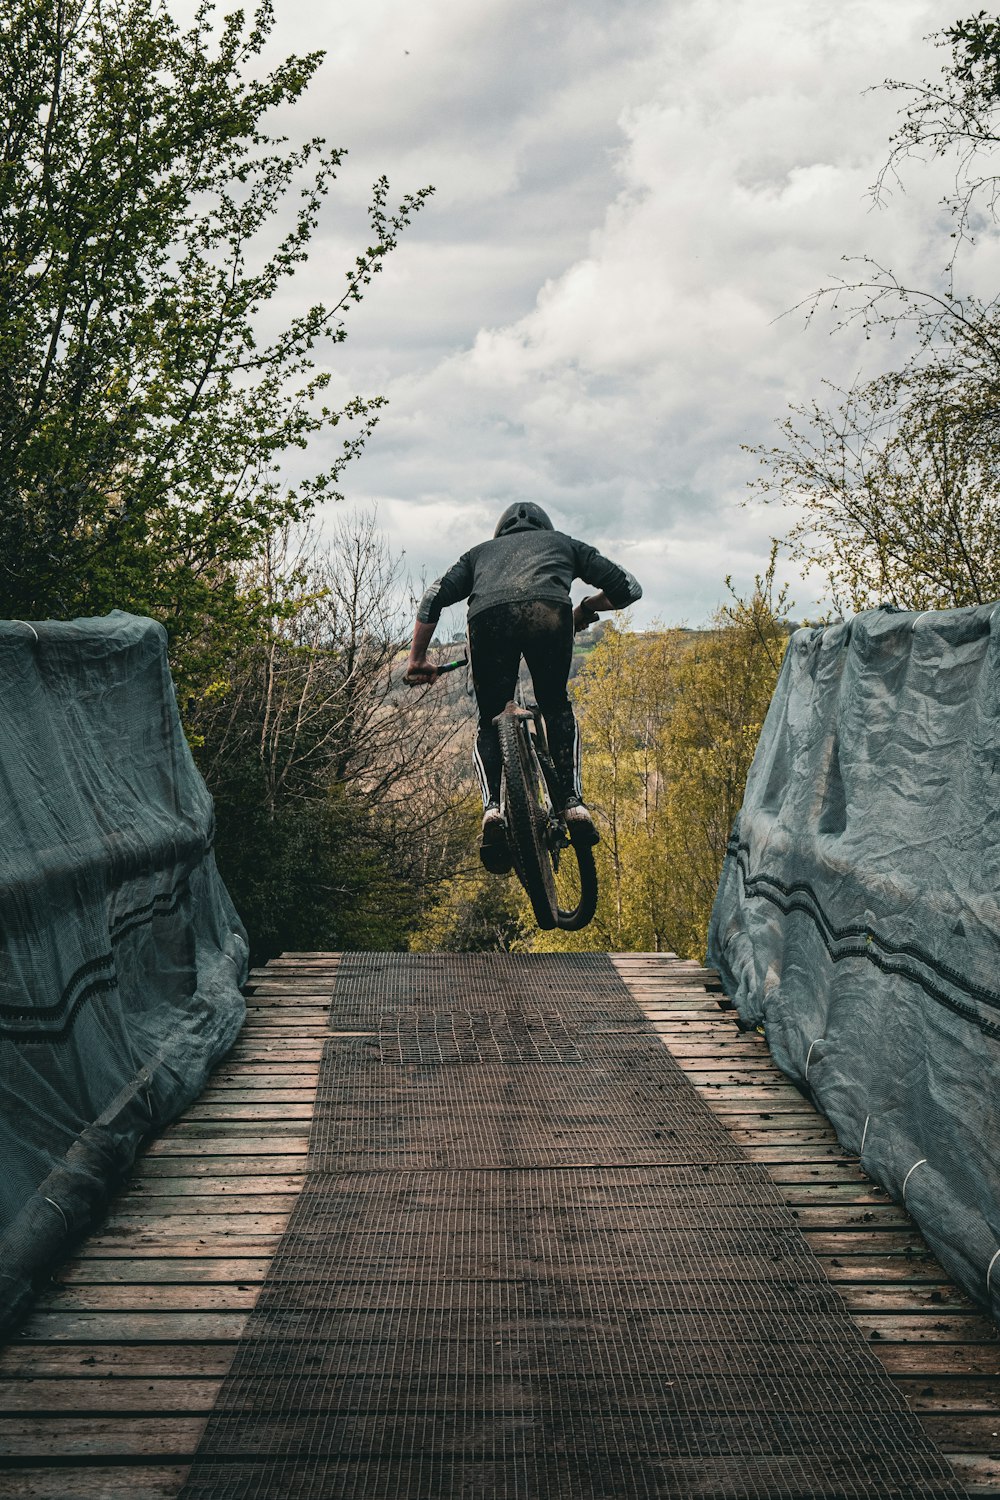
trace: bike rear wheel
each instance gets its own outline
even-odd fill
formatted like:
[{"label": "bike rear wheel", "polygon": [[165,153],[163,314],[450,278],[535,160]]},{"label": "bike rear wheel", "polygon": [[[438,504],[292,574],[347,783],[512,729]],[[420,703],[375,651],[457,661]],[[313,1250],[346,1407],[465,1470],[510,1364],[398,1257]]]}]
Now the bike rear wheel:
[{"label": "bike rear wheel", "polygon": [[545,778],[529,732],[530,717],[512,707],[496,718],[503,762],[504,798],[514,868],[529,898],[536,921],[544,931],[557,927],[577,931],[593,918],[597,898],[597,878],[592,847],[569,844],[563,823],[553,813]]}]

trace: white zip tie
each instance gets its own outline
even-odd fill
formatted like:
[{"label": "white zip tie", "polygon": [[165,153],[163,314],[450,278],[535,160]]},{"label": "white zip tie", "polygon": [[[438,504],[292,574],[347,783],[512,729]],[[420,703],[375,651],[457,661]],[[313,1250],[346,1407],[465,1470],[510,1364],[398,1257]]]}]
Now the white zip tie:
[{"label": "white zip tie", "polygon": [[910,1177],[915,1170],[921,1165],[927,1162],[927,1158],[922,1158],[913,1164],[905,1176],[902,1187],[902,1195],[905,1204],[906,1187]]},{"label": "white zip tie", "polygon": [[818,1041],[825,1040],[821,1037],[815,1039],[810,1045],[807,1054],[805,1066],[805,1079],[808,1079],[809,1070],[812,1051]]},{"label": "white zip tie", "polygon": [[870,1121],[870,1114],[866,1116],[861,1143],[859,1151],[859,1160],[863,1155],[867,1133]]},{"label": "white zip tie", "polygon": [[57,1210],[63,1221],[65,1229],[69,1231],[70,1225],[67,1216],[59,1203],[47,1196],[44,1196],[44,1201],[48,1203]]},{"label": "white zip tie", "polygon": [[21,620],[13,620],[12,623],[19,623],[26,626],[32,633],[37,643],[39,641],[39,637],[33,626],[28,622]]},{"label": "white zip tie", "polygon": [[989,1264],[986,1276],[986,1283],[987,1291],[989,1291],[991,1273],[994,1265],[1000,1255],[1000,1248],[994,1254]]}]

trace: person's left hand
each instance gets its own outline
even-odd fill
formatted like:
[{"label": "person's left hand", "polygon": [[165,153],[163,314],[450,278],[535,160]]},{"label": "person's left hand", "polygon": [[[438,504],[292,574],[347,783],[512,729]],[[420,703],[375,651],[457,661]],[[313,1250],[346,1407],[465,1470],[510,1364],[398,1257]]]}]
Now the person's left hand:
[{"label": "person's left hand", "polygon": [[578,633],[595,623],[599,617],[598,611],[592,606],[588,600],[584,599],[576,607],[573,614],[574,632]]}]

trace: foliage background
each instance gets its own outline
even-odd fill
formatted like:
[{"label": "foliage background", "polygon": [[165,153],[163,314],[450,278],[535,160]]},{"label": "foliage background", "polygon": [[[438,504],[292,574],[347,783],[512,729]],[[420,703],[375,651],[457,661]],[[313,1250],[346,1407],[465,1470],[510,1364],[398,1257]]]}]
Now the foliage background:
[{"label": "foliage background", "polygon": [[[476,804],[466,763],[471,717],[459,684],[409,695],[398,676],[410,602],[408,583],[370,516],[355,514],[317,547],[309,520],[371,435],[383,401],[376,392],[329,403],[333,358],[357,306],[432,190],[422,187],[393,201],[384,177],[370,191],[369,231],[326,300],[296,308],[291,280],[306,261],[345,153],[317,136],[295,142],[276,130],[313,79],[322,57],[315,51],[264,64],[275,16],[268,0],[249,17],[200,3],[185,31],[156,0],[8,0],[0,19],[0,608],[19,619],[130,609],[164,622],[185,726],[216,801],[219,864],[251,929],[256,960],[285,948],[568,945],[665,949],[700,958],[715,882],[785,643],[785,599],[774,597],[774,561],[749,601],[734,600],[704,631],[633,630],[620,619],[585,642],[574,689],[585,741],[588,794],[600,823],[601,904],[593,926],[578,936],[536,934],[514,884],[485,878],[475,860]],[[962,257],[972,237],[996,229],[1000,19],[980,12],[937,37],[948,56],[935,82],[891,84],[904,105],[887,160],[890,175],[920,156],[957,162],[944,272],[921,287],[870,258],[810,299],[892,351],[881,374],[798,407],[762,456],[764,496],[790,506],[787,541],[796,560],[822,569],[845,611],[887,602],[919,609],[978,603],[1000,593],[1000,331],[997,299],[962,289]],[[318,439],[328,459],[309,469]],[[289,456],[305,478],[289,484]]]}]

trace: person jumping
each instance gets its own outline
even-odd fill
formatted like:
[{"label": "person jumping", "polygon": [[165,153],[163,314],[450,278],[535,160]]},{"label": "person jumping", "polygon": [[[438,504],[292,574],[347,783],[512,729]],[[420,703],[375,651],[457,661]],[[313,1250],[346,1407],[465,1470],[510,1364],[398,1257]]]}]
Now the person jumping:
[{"label": "person jumping", "polygon": [[[643,590],[630,572],[603,556],[595,547],[555,530],[546,512],[532,501],[512,504],[501,515],[492,538],[471,548],[425,591],[419,603],[405,678],[411,683],[434,682],[438,670],[425,657],[443,608],[468,599],[468,646],[479,717],[474,759],[484,805],[480,858],[491,873],[506,873],[511,868],[506,827],[500,807],[501,755],[494,719],[513,697],[522,656],[530,673],[559,782],[563,815],[572,841],[594,844],[600,838],[582,794],[579,730],[567,692],[574,633],[594,622],[602,611],[623,609],[640,599]],[[569,588],[576,577],[601,591],[572,608]]]}]

